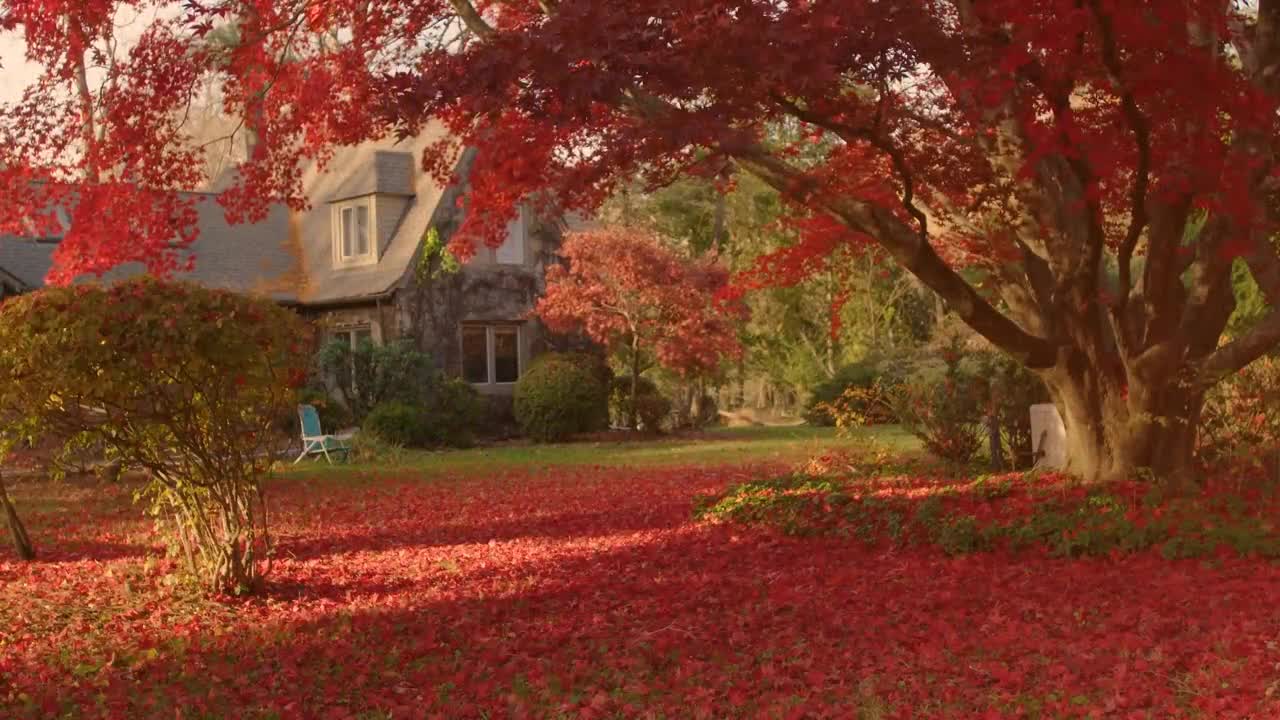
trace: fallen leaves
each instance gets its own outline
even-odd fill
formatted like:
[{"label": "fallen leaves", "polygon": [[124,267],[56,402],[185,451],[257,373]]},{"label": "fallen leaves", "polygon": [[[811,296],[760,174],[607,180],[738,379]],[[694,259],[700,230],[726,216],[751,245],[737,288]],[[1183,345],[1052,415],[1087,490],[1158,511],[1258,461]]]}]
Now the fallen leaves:
[{"label": "fallen leaves", "polygon": [[836,537],[799,538],[690,520],[691,498],[760,475],[749,470],[693,468],[636,471],[565,469],[429,483],[410,477],[385,477],[357,485],[286,480],[271,487],[282,542],[270,593],[262,600],[210,603],[163,582],[173,570],[128,502],[127,489],[20,488],[28,507],[42,493],[48,503],[28,515],[44,561],[0,564],[0,716],[293,718],[650,717],[778,718],[921,717],[1272,717],[1279,710],[1274,695],[1280,675],[1280,617],[1258,603],[1280,590],[1280,571],[1269,562],[1232,557],[1171,561],[1149,552],[1106,558],[1069,559],[990,552],[952,558],[929,547],[874,548]]}]

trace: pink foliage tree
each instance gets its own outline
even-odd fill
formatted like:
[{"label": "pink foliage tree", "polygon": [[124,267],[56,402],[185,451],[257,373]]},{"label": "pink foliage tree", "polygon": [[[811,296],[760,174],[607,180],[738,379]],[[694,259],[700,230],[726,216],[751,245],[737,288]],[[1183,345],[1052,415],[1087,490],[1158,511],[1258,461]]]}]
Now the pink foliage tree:
[{"label": "pink foliage tree", "polygon": [[614,353],[625,353],[631,369],[631,426],[636,424],[636,397],[643,356],[649,353],[657,363],[686,376],[709,372],[724,358],[741,352],[734,326],[740,312],[738,306],[718,301],[717,295],[728,283],[728,273],[714,257],[687,259],[676,254],[648,232],[628,228],[613,228],[571,234],[560,250],[568,265],[552,267],[547,274],[546,292],[534,311],[551,330],[559,332],[582,332]]}]

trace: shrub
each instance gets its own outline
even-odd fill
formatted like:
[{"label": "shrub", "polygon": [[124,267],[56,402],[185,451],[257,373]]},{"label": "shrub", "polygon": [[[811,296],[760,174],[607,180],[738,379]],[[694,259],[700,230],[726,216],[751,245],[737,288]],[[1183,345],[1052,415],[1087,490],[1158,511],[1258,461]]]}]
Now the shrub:
[{"label": "shrub", "polygon": [[359,343],[353,348],[345,340],[333,340],[325,344],[315,356],[313,363],[317,384],[330,385],[335,393],[343,398],[345,406],[349,408],[355,423],[362,423],[370,411],[379,404],[390,401],[397,401],[409,404],[424,404],[424,393],[434,385],[439,374],[429,355],[417,350],[412,341],[405,339],[379,345],[367,340]]},{"label": "shrub", "polygon": [[916,372],[901,379],[883,381],[877,392],[877,401],[882,403],[905,429],[920,439],[929,452],[942,459],[959,464],[967,464],[974,461],[983,448],[987,435],[986,419],[989,402],[989,386],[986,378],[964,366],[965,352],[956,338],[942,350],[943,371],[939,377]]},{"label": "shrub", "polygon": [[[662,394],[651,380],[641,377],[637,380],[635,409],[640,429],[656,432],[661,430],[664,422],[672,412],[672,403]],[[610,415],[615,426],[627,426],[632,416],[631,376],[622,376],[613,381],[609,399]]]},{"label": "shrub", "polygon": [[863,395],[849,390],[871,390],[880,378],[880,373],[874,363],[868,361],[847,365],[839,369],[834,377],[813,387],[803,415],[808,424],[819,426],[833,426],[837,424],[838,409],[834,406],[837,401],[844,402],[843,411],[860,413],[865,419],[864,424],[880,424],[894,422],[893,418],[883,406],[872,402],[863,405]]},{"label": "shrub", "polygon": [[142,278],[103,287],[50,288],[9,300],[0,306],[0,376],[9,380],[0,384],[0,445],[10,446],[19,438],[58,438],[63,456],[85,447],[102,447],[110,461],[148,470],[149,481],[138,496],[151,500],[150,509],[170,531],[190,570],[212,591],[240,593],[259,588],[271,550],[261,480],[284,446],[275,424],[293,405],[306,373],[303,353],[308,327],[293,313],[266,300],[197,286]]},{"label": "shrub", "polygon": [[1197,453],[1202,461],[1213,464],[1236,460],[1264,462],[1280,468],[1280,357],[1265,356],[1225,379],[1209,391],[1201,415]]},{"label": "shrub", "polygon": [[483,397],[468,383],[459,378],[445,376],[438,374],[427,391],[422,410],[423,440],[427,446],[469,447],[475,443],[475,430],[487,419],[488,407]]},{"label": "shrub", "polygon": [[546,442],[563,439],[575,433],[592,432],[604,429],[608,422],[609,383],[603,381],[607,368],[602,373],[598,359],[578,354],[547,353],[537,358],[526,373],[516,383],[513,402],[514,416],[524,434],[537,441]]},{"label": "shrub", "polygon": [[424,448],[441,446],[464,447],[474,444],[474,428],[480,423],[484,410],[482,401],[475,389],[461,379],[436,377],[425,394],[426,402],[416,405],[396,400],[380,403],[367,415],[361,433],[373,433],[388,442],[407,448]]},{"label": "shrub", "polygon": [[369,433],[387,442],[405,447],[420,447],[425,445],[426,431],[424,420],[424,414],[421,409],[398,401],[390,401],[377,405],[366,417],[360,434]]},{"label": "shrub", "polygon": [[376,463],[395,466],[402,464],[405,459],[405,448],[401,445],[385,440],[374,432],[364,431],[353,437],[350,444],[349,457],[350,461],[356,463]]},{"label": "shrub", "polygon": [[977,356],[977,375],[987,379],[985,386],[988,393],[986,413],[995,423],[1000,435],[1002,458],[991,458],[995,469],[1024,469],[1032,466],[1035,461],[1029,411],[1031,405],[1048,402],[1050,398],[1047,388],[1035,374],[1007,355],[991,352]]}]

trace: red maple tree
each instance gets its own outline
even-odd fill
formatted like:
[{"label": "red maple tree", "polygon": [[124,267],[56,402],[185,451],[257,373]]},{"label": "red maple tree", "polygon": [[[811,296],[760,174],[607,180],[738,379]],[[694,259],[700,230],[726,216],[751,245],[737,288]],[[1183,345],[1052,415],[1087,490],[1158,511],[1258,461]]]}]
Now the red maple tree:
[{"label": "red maple tree", "polygon": [[[189,0],[185,2],[2,0],[0,25],[20,29],[46,74],[33,95],[0,113],[0,218],[16,223],[41,204],[29,180],[81,181],[86,200],[60,256],[60,271],[94,270],[129,257],[163,258],[174,235],[158,218],[181,213],[172,201],[129,200],[134,187],[153,193],[185,184],[177,113],[193,73],[220,74],[228,110],[252,119],[261,143],[226,202],[237,213],[250,214],[277,200],[300,203],[299,161],[323,161],[333,144],[417,129],[434,117],[477,150],[469,217],[455,245],[480,236],[496,242],[516,200],[534,193],[571,208],[591,210],[623,179],[641,174],[658,183],[685,172],[752,172],[788,196],[801,219],[830,225],[844,243],[873,242],[942,297],[974,330],[1043,375],[1067,423],[1071,469],[1091,479],[1128,475],[1141,466],[1172,473],[1188,468],[1205,390],[1280,343],[1280,309],[1239,338],[1221,339],[1232,305],[1231,264],[1245,260],[1274,308],[1280,308],[1280,258],[1274,245],[1277,99],[1280,94],[1280,0],[727,0],[510,0],[473,5],[471,0]],[[113,74],[121,79],[85,93],[82,68],[117,7],[172,5]],[[213,54],[184,39],[234,19],[242,42],[230,52]],[[424,156],[425,167],[447,178],[451,148]],[[778,127],[799,128],[810,143],[781,140]]]},{"label": "red maple tree", "polygon": [[670,250],[651,234],[638,230],[619,227],[570,234],[559,250],[566,264],[551,267],[546,274],[546,291],[534,310],[549,329],[558,332],[582,332],[615,354],[625,350],[630,367],[632,428],[636,423],[638,379],[648,364],[647,355],[661,365],[685,375],[710,372],[723,358],[740,352],[734,322],[737,306],[718,302],[716,294],[726,286],[729,274],[713,258],[685,259]]}]

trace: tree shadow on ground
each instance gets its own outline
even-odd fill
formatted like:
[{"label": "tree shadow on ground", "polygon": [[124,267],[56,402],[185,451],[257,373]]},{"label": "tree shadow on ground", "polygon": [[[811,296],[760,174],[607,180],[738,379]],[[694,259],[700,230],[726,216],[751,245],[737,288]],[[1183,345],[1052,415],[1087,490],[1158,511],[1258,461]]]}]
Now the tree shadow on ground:
[{"label": "tree shadow on ground", "polygon": [[[1150,558],[1100,563],[1041,559],[1024,565],[995,554],[952,559],[930,551],[874,552],[840,540],[796,540],[741,533],[731,527],[690,527],[675,533],[657,534],[595,553],[530,561],[495,548],[490,561],[465,567],[450,582],[390,576],[392,566],[377,569],[384,581],[316,584],[301,605],[276,606],[280,598],[246,604],[232,627],[189,634],[182,650],[141,663],[104,667],[89,685],[69,675],[56,682],[18,688],[48,708],[76,702],[133,717],[173,716],[175,707],[203,717],[695,717],[853,717],[878,703],[933,717],[967,717],[969,711],[1027,697],[1100,709],[1139,680],[1123,671],[1138,651],[1150,669],[1139,682],[1196,685],[1189,672],[1209,661],[1221,640],[1248,626],[1261,637],[1275,637],[1280,618],[1256,614],[1256,589],[1277,586],[1276,570],[1259,579],[1257,569],[1178,564],[1175,571],[1153,576]],[[38,677],[38,668],[11,666],[15,678]],[[1230,692],[1263,694],[1257,684],[1237,684]],[[1156,641],[1164,654],[1148,652]]]}]

